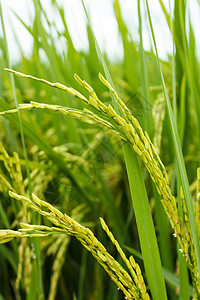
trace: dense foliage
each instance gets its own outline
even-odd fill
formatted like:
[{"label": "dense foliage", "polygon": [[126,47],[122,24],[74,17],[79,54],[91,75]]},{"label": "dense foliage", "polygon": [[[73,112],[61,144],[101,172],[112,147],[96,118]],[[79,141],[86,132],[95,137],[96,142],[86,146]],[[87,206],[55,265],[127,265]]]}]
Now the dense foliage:
[{"label": "dense foliage", "polygon": [[[23,45],[18,45],[21,50],[21,60],[11,67],[1,4],[0,9],[3,35],[0,40],[0,112],[0,135],[1,139],[0,152],[0,241],[0,299],[79,299],[123,299],[124,295],[129,299],[194,299],[200,299],[200,253],[199,249],[200,229],[200,143],[199,64],[196,41],[186,1],[174,0],[174,9],[167,10],[161,0],[159,2],[173,39],[173,53],[166,62],[159,60],[148,1],[141,4],[147,16],[153,51],[144,51],[142,31],[141,5],[138,0],[139,44],[135,43],[122,16],[119,1],[115,0],[113,6],[123,46],[124,58],[120,61],[110,63],[106,53],[101,52],[86,10],[88,42],[88,51],[77,51],[69,32],[64,10],[55,0],[51,3],[64,27],[60,33],[55,25],[47,16],[40,1],[34,1],[35,17],[31,26],[26,25],[18,16],[19,20],[32,36],[34,42],[31,56],[27,58],[23,53]],[[66,52],[57,49],[52,31],[64,39],[67,48]],[[18,72],[7,72],[4,68],[14,69]],[[41,60],[41,52],[46,59]]]}]

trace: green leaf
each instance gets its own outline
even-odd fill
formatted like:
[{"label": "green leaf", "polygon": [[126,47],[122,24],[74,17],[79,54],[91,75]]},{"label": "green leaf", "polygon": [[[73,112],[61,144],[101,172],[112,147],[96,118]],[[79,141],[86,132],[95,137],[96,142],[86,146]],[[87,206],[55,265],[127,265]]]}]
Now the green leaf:
[{"label": "green leaf", "polygon": [[[134,208],[141,246],[144,259],[145,271],[146,271],[148,283],[154,300],[164,299],[167,299],[166,289],[162,272],[162,268],[156,238],[153,222],[151,214],[147,195],[138,161],[135,153],[131,145],[122,143],[127,171],[133,204],[133,208]],[[92,29],[91,23],[84,4],[84,1],[82,0],[82,3],[87,17],[88,23],[91,29],[99,55],[102,64],[105,72],[106,78],[110,84],[114,87],[109,71],[104,58],[102,54],[95,36]],[[111,97],[115,108],[119,113],[118,105],[115,99],[111,92]]]},{"label": "green leaf", "polygon": [[146,4],[149,23],[150,25],[151,33],[155,50],[160,74],[163,88],[164,94],[166,100],[169,119],[170,128],[172,136],[174,147],[176,157],[179,171],[180,175],[181,185],[182,185],[188,213],[194,245],[198,268],[199,276],[200,274],[200,251],[198,234],[194,211],[190,189],[187,175],[183,156],[181,148],[181,145],[173,113],[171,105],[167,91],[163,75],[159,59],[158,54],[156,42],[149,8],[148,1],[146,0]]}]

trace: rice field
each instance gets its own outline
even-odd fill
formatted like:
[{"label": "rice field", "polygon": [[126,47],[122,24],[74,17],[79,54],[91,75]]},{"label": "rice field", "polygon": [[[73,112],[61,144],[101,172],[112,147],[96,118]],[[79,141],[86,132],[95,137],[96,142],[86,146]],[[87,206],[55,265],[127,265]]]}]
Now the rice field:
[{"label": "rice field", "polygon": [[[88,49],[76,49],[63,6],[56,1],[50,1],[63,30],[58,29],[57,24],[49,17],[40,1],[33,0],[34,14],[31,25],[26,23],[13,10],[13,14],[33,39],[31,53],[28,57],[13,28],[21,58],[11,66],[12,49],[8,47],[8,38],[3,5],[0,1],[1,30],[0,46],[0,166],[0,300],[70,299],[77,300],[111,300],[126,299],[179,300],[200,299],[200,114],[199,51],[193,17],[187,1],[169,1],[168,5],[162,0],[157,1],[163,13],[163,19],[171,35],[172,53],[164,60],[160,58],[155,26],[150,1],[137,1],[138,41],[134,38],[122,12],[125,5],[117,0],[112,1],[113,10],[123,51],[122,58],[110,59],[108,53],[101,47],[94,30],[91,15],[83,0],[79,2],[85,14]],[[145,48],[144,28],[147,22],[151,50]],[[65,48],[57,48],[54,35],[64,40]]]}]

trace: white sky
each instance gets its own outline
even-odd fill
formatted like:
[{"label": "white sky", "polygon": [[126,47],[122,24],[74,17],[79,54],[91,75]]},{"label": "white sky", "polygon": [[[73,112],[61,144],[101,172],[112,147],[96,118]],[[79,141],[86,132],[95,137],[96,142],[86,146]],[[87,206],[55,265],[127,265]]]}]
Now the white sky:
[{"label": "white sky", "polygon": [[[101,49],[106,50],[110,58],[122,58],[123,50],[121,41],[119,37],[117,23],[114,15],[113,6],[113,0],[85,0],[86,5],[90,14],[94,30]],[[20,53],[16,46],[15,38],[13,34],[13,28],[20,43],[21,47],[25,55],[30,55],[33,41],[31,36],[26,29],[22,26],[13,13],[12,9],[27,25],[31,25],[34,18],[34,7],[31,0],[1,0],[4,15],[4,19],[9,46],[10,55],[13,62],[20,58]],[[61,0],[57,2],[64,6],[66,19],[74,44],[77,49],[86,49],[88,45],[86,31],[86,18],[82,7],[81,0]],[[159,54],[160,58],[167,59],[167,54],[172,52],[172,43],[171,36],[161,9],[158,0],[149,0],[150,8],[154,27]],[[137,0],[120,0],[121,8],[124,19],[127,24],[132,37],[134,41],[139,41],[138,30]],[[190,10],[192,17],[192,21],[197,31],[197,42],[200,46],[199,30],[200,26],[200,6],[198,0],[190,0]],[[51,5],[51,0],[41,0],[41,2],[51,20],[55,21],[58,29],[61,29],[62,24]],[[151,47],[146,16],[143,9],[142,14],[142,19],[145,26],[143,30],[144,45],[147,50]],[[168,5],[169,0],[162,1]],[[0,26],[0,35],[2,35],[2,30]],[[174,2],[171,0],[172,7]]]}]

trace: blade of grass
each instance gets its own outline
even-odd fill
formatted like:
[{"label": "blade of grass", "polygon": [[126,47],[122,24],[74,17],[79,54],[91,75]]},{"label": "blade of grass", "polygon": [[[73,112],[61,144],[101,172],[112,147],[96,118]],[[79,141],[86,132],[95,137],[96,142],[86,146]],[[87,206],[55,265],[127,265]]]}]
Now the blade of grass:
[{"label": "blade of grass", "polygon": [[[159,240],[160,252],[162,260],[163,265],[169,269],[169,270],[173,270],[173,256],[171,251],[170,238],[169,233],[170,235],[170,226],[166,215],[162,206],[160,197],[153,183],[151,182],[153,192],[153,196],[155,200],[155,215],[159,233]],[[140,45],[139,49],[140,59],[140,77],[141,85],[144,96],[147,101],[144,101],[144,112],[146,116],[145,119],[145,130],[147,131],[151,138],[153,138],[153,129],[152,110],[148,110],[145,106],[146,103],[151,103],[150,98],[148,84],[148,77],[146,59],[144,50],[143,45],[142,22],[141,13],[141,5],[140,0],[138,0],[138,13],[139,23]],[[171,298],[173,293],[170,293]]]},{"label": "blade of grass", "polygon": [[[171,285],[171,287],[179,289],[180,287],[180,278],[177,277],[177,276],[167,269],[168,268],[163,267],[163,274],[166,281],[167,282]],[[139,259],[143,260],[143,258],[142,254],[138,251],[130,247],[126,246],[123,247],[130,253]],[[189,294],[191,298],[193,295],[193,288],[190,284],[189,287]]]},{"label": "blade of grass", "polygon": [[[144,259],[144,263],[147,276],[148,284],[149,284],[153,299],[167,299],[166,290],[163,276],[162,269],[155,232],[150,210],[149,204],[145,187],[138,161],[135,153],[132,148],[130,144],[123,144],[123,149],[131,192],[134,210],[135,210],[136,219],[138,227],[139,234],[142,251]],[[82,0],[82,4],[95,42],[106,77],[109,83],[113,86],[112,78],[111,77],[104,58],[102,54],[97,41],[94,33],[92,27],[85,5],[83,0]],[[118,106],[116,101],[112,94],[111,95],[112,100],[115,108],[119,112]]]},{"label": "blade of grass", "polygon": [[[156,225],[158,226],[159,238],[159,246],[162,264],[170,270],[173,270],[173,257],[171,249],[170,232],[171,228],[169,224],[167,215],[166,215],[160,200],[161,200],[159,195],[155,187],[153,182],[151,182],[152,189],[153,193],[153,197],[155,200],[155,215]],[[142,24],[141,11],[141,7],[140,0],[138,0],[138,13],[139,23],[140,45],[139,49],[140,57],[140,73],[141,85],[143,93],[148,100],[144,103],[151,103],[148,88],[148,79],[147,66],[145,54],[143,46]],[[152,110],[148,110],[148,107],[144,107],[144,112],[147,117],[145,120],[145,126],[146,130],[150,135],[153,139],[153,131],[152,114]],[[171,298],[173,293],[170,293]]]},{"label": "blade of grass", "polygon": [[[38,241],[34,240],[35,251],[36,257],[36,264],[34,269],[33,267],[33,272],[35,272],[36,276],[39,280],[39,286],[38,288],[41,299],[44,299],[44,290],[43,286],[41,268],[40,257],[40,249]],[[23,129],[21,117],[19,110],[18,113],[18,119],[20,132],[22,145],[25,159],[26,163],[26,170],[28,181],[28,186],[30,198],[32,197],[32,186],[31,182],[30,171],[28,161],[28,156],[27,154],[25,142]],[[7,41],[6,32],[4,24],[3,13],[1,3],[0,4],[0,12],[3,34],[5,41],[7,56],[7,61],[9,68],[12,68],[9,56],[9,51]],[[15,105],[18,110],[18,103],[15,89],[15,85],[14,78],[13,74],[10,74],[10,77],[15,104]],[[33,220],[34,222],[35,218],[34,213],[33,215],[32,213]]]},{"label": "blade of grass", "polygon": [[144,260],[144,264],[148,282],[149,284],[153,299],[167,299],[164,281],[162,271],[162,267],[155,234],[155,231],[152,219],[149,205],[143,178],[141,172],[137,159],[136,155],[133,155],[131,146],[127,143],[124,147],[124,154],[131,192],[132,198],[136,219],[139,235],[142,252]]},{"label": "blade of grass", "polygon": [[161,257],[162,265],[171,271],[174,269],[173,262],[174,260],[173,253],[171,250],[171,240],[170,238],[171,228],[169,224],[168,218],[164,210],[163,206],[161,202],[160,196],[157,191],[155,187],[152,185],[153,192],[153,196],[155,200],[155,213],[156,225],[158,226],[159,238],[159,245]]},{"label": "blade of grass", "polygon": [[[9,262],[13,269],[16,275],[17,273],[17,265],[16,254],[12,253],[14,252],[10,250],[7,246],[2,244],[1,246],[0,244],[0,250],[1,256],[5,258]],[[17,254],[17,251],[16,252]]]},{"label": "blade of grass", "polygon": [[168,13],[162,0],[159,0],[160,5],[164,14],[169,28],[172,29],[172,23],[170,17],[170,15]]},{"label": "blade of grass", "polygon": [[[140,82],[139,81],[139,76],[133,76],[133,74],[138,74],[140,70],[139,67],[139,62],[138,64],[139,59],[138,50],[137,52],[136,46],[132,39],[130,33],[129,35],[128,29],[122,17],[122,15],[120,5],[118,0],[114,0],[114,7],[117,23],[118,21],[118,26],[122,39],[124,53],[123,66],[123,72],[125,76],[126,80],[131,86],[133,90],[133,91],[137,91],[139,87]],[[141,118],[140,122],[143,128],[144,119],[142,118]]]},{"label": "blade of grass", "polygon": [[[13,13],[20,22],[28,31],[34,39],[34,46],[36,49],[38,54],[40,49],[43,49],[49,61],[51,68],[48,68],[48,72],[47,77],[52,79],[54,81],[55,77],[59,82],[66,82],[66,77],[70,79],[71,73],[62,68],[63,63],[56,51],[52,37],[46,32],[41,19],[43,13],[42,6],[40,1],[34,1],[35,10],[36,12],[35,17],[34,24],[33,28],[27,26],[19,16],[13,10]],[[75,120],[68,118],[64,120],[66,121],[67,127],[71,129],[68,131],[69,139],[75,143],[81,143],[80,137],[77,130],[77,124]],[[65,142],[63,138],[63,135],[61,130],[60,121],[56,115],[56,117],[52,116],[54,122],[54,126],[58,135],[61,144]],[[57,99],[58,97],[60,103],[64,105],[69,104],[70,97],[69,99],[59,91],[56,91]],[[43,71],[41,67],[39,67],[36,71],[40,70],[39,77],[45,78],[44,74],[46,75]],[[36,59],[37,66],[40,66],[40,64],[38,55],[34,55],[34,59]],[[76,51],[73,56],[76,57]],[[52,43],[50,45],[49,39]],[[49,99],[52,98],[50,94]],[[30,74],[30,68],[29,71]],[[54,72],[51,71],[54,70]]]},{"label": "blade of grass", "polygon": [[139,29],[140,41],[139,51],[140,59],[140,81],[142,92],[143,97],[146,101],[143,101],[143,113],[145,113],[144,129],[149,133],[150,138],[153,138],[153,127],[152,112],[153,111],[148,109],[149,105],[151,105],[151,102],[149,92],[148,74],[147,67],[146,58],[143,46],[143,45],[142,22],[140,4],[140,0],[137,1],[138,7]]},{"label": "blade of grass", "polygon": [[[200,108],[198,98],[199,100],[199,94],[197,88],[196,80],[196,76],[198,76],[198,72],[196,73],[194,68],[193,67],[193,62],[195,61],[196,55],[192,56],[191,55],[192,47],[193,49],[191,42],[190,45],[190,49],[188,46],[187,40],[186,33],[185,14],[184,16],[185,10],[185,6],[188,5],[183,2],[185,1],[176,1],[178,6],[180,18],[180,26],[183,44],[183,49],[185,61],[184,59],[184,66],[183,66],[186,71],[187,76],[191,93],[193,105],[195,106],[195,110],[196,114],[195,113],[198,132],[199,138],[200,136],[200,117],[199,119],[200,112]],[[190,36],[192,35],[192,27],[190,27],[190,31],[191,35]],[[189,14],[189,18],[190,20],[190,16]]]},{"label": "blade of grass", "polygon": [[180,141],[177,129],[175,122],[173,113],[171,105],[167,91],[163,75],[159,59],[156,42],[149,8],[148,1],[146,0],[146,5],[149,23],[155,51],[162,83],[164,94],[166,101],[167,105],[167,109],[170,123],[170,128],[172,136],[174,147],[175,152],[179,170],[180,174],[181,183],[183,187],[184,194],[186,201],[186,205],[188,213],[190,225],[191,227],[192,237],[194,242],[195,252],[197,261],[199,276],[200,274],[200,254],[199,241],[196,222],[195,220],[195,216],[193,206],[192,199],[190,191],[188,179],[185,167],[183,155],[182,153]]},{"label": "blade of grass", "polygon": [[[24,137],[23,128],[21,118],[20,111],[18,111],[18,119],[20,132],[23,149],[26,162],[26,168],[27,176],[29,184],[29,191],[30,197],[32,194],[32,190],[31,183],[30,172],[28,163],[28,159],[25,142]],[[6,33],[4,23],[3,13],[1,3],[0,4],[0,13],[2,26],[6,49],[7,57],[7,66],[8,64],[9,68],[12,68],[9,56],[9,51],[7,41]],[[15,88],[15,84],[13,74],[10,74],[10,78],[11,82],[13,95],[15,103],[16,108],[18,109],[18,103]]]},{"label": "blade of grass", "polygon": [[[179,270],[180,288],[179,299],[188,300],[190,299],[189,290],[189,280],[187,267],[185,258],[182,255],[179,250],[180,246],[178,242],[177,243],[178,260],[179,264]],[[172,39],[173,46],[172,59],[172,81],[173,101],[173,109],[175,124],[177,128],[177,113],[176,92],[176,80],[175,59],[175,47],[174,34],[174,30],[172,18],[172,11],[170,2],[169,0],[170,16],[171,23]],[[179,187],[181,182],[179,173],[177,170],[177,159],[175,156],[175,172],[177,179],[177,189],[178,199],[179,213],[183,219],[183,212],[181,206],[180,195],[180,191]]]}]

